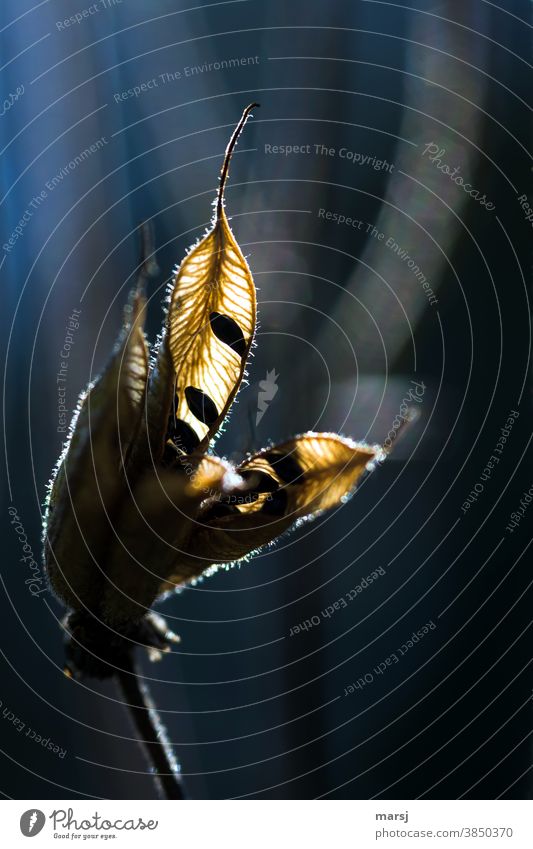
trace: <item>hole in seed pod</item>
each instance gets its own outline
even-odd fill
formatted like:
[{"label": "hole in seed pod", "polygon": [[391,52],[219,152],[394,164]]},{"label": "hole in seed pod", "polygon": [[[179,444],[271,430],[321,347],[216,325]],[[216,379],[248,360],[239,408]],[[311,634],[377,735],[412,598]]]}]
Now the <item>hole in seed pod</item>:
[{"label": "hole in seed pod", "polygon": [[196,450],[200,442],[199,437],[190,425],[181,419],[174,419],[173,423],[172,440],[176,446],[188,454]]},{"label": "hole in seed pod", "polygon": [[261,509],[261,512],[274,516],[282,516],[286,512],[288,499],[286,490],[280,488],[279,490],[271,494],[271,496],[265,500]]},{"label": "hole in seed pod", "polygon": [[254,492],[261,493],[271,493],[275,491],[279,488],[279,484],[273,477],[262,471],[250,470],[244,470],[239,472],[244,481],[248,484],[250,489]]},{"label": "hole in seed pod", "polygon": [[285,484],[292,484],[301,483],[304,476],[304,471],[293,454],[288,454],[272,451],[264,455],[267,460],[270,464],[275,472]]},{"label": "hole in seed pod", "polygon": [[242,330],[235,320],[225,315],[213,311],[210,315],[211,327],[215,336],[221,341],[232,349],[242,358],[246,352],[246,344]]},{"label": "hole in seed pod", "polygon": [[212,399],[201,390],[195,387],[190,386],[185,389],[185,397],[190,410],[197,419],[210,427],[218,418],[218,411]]}]

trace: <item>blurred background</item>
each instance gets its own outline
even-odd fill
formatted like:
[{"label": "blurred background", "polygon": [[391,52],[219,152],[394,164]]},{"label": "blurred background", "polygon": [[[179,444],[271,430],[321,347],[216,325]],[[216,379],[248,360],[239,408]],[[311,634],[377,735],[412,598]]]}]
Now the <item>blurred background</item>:
[{"label": "blurred background", "polygon": [[[153,219],[161,275],[150,283],[149,339],[155,340],[162,318],[162,302],[173,267],[209,224],[224,148],[244,105],[259,102],[234,154],[226,197],[232,228],[250,263],[259,292],[259,330],[247,380],[216,451],[230,458],[304,430],[332,430],[363,441],[395,440],[395,422],[405,398],[417,393],[418,418],[387,460],[346,505],[306,525],[241,567],[222,571],[158,606],[183,641],[170,658],[142,666],[180,760],[190,798],[531,798],[531,517],[524,496],[533,482],[531,455],[530,305],[531,223],[526,217],[531,188],[531,5],[527,0],[399,3],[374,0],[196,2],[89,0],[4,0],[0,14],[1,75],[0,156],[4,438],[0,723],[3,795],[15,798],[153,798],[155,790],[114,684],[64,678],[60,604],[45,590],[32,596],[29,567],[7,508],[15,509],[35,560],[40,562],[41,517],[47,482],[65,439],[58,403],[58,375],[66,338],[70,347],[65,384],[68,422],[80,391],[103,367],[115,340],[139,255],[134,228],[145,218]],[[353,600],[329,616],[321,612],[358,587]],[[408,639],[429,622],[434,626],[402,653]],[[379,568],[378,578],[364,586],[360,582]],[[314,625],[289,635],[300,622]]]}]

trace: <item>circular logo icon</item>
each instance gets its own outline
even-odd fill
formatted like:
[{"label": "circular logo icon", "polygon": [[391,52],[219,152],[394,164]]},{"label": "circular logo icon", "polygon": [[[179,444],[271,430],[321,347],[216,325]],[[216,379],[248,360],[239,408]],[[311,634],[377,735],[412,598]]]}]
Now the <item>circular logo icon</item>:
[{"label": "circular logo icon", "polygon": [[45,813],[37,809],[30,809],[23,813],[20,819],[20,829],[23,835],[27,837],[33,837],[40,833],[44,826],[46,821]]}]

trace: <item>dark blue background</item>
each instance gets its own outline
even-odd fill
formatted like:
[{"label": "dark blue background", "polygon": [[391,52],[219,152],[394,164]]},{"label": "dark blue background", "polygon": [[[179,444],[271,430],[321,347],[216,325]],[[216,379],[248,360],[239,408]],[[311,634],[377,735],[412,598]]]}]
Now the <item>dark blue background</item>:
[{"label": "dark blue background", "polygon": [[[174,656],[144,668],[178,754],[190,797],[371,798],[530,797],[531,659],[530,514],[512,536],[504,528],[531,483],[529,337],[530,230],[516,197],[530,191],[530,3],[416,3],[413,8],[382,2],[242,2],[182,4],[126,0],[63,30],[56,23],[91,4],[4,0],[0,16],[3,97],[24,84],[25,92],[0,119],[1,243],[5,244],[34,195],[71,160],[101,136],[107,143],[64,178],[35,213],[2,263],[7,488],[3,523],[0,700],[9,711],[68,751],[62,760],[1,721],[2,792],[13,798],[151,798],[154,789],[113,685],[70,682],[62,675],[61,606],[49,597],[31,598],[7,506],[15,504],[35,553],[40,549],[41,512],[47,481],[61,448],[55,381],[67,319],[74,307],[82,311],[68,372],[67,396],[71,411],[83,386],[101,368],[115,339],[137,255],[134,228],[143,218],[154,218],[161,276],[151,284],[150,339],[158,333],[164,287],[172,268],[208,223],[228,134],[248,101],[261,102],[245,131],[232,165],[226,205],[259,287],[260,332],[246,387],[217,450],[232,455],[312,427],[383,441],[412,378],[427,385],[419,420],[389,461],[366,481],[354,499],[240,568],[220,573],[160,605],[183,640]],[[319,207],[372,222],[397,240],[424,270],[439,300],[433,308],[409,270],[365,233],[318,219]],[[353,149],[395,163],[392,173],[353,165],[338,157],[265,155],[265,144],[316,144]],[[434,140],[497,208],[494,214],[480,207],[421,156],[422,147]],[[258,57],[258,63],[176,80],[117,103],[113,95],[165,73],[232,57]],[[289,638],[290,628],[339,598],[379,565],[387,572],[355,602],[308,633]],[[478,503],[463,515],[461,506],[482,472],[511,409],[521,412],[500,463]],[[370,671],[430,619],[439,626],[385,674],[347,698],[343,688]],[[259,381],[274,367],[280,390],[257,429],[253,429]]]}]

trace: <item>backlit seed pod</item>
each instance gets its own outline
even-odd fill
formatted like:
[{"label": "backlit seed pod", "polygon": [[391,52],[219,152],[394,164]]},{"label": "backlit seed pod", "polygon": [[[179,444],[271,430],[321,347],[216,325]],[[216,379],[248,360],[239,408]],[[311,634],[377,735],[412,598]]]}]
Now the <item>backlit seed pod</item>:
[{"label": "backlit seed pod", "polygon": [[[198,578],[220,564],[235,563],[276,539],[296,523],[340,504],[384,455],[380,446],[357,443],[331,433],[306,433],[252,455],[235,468],[207,452],[227,414],[242,381],[256,326],[256,294],[251,272],[231,230],[224,208],[224,194],[232,153],[254,104],[246,108],[226,150],[211,230],[192,248],[176,271],[170,290],[163,328],[151,358],[143,330],[146,307],[143,285],[153,265],[148,226],[142,228],[143,251],[138,284],[130,299],[116,350],[102,375],[81,395],[68,440],[50,485],[45,516],[44,561],[52,589],[72,612],[68,620],[70,670],[105,676],[124,647],[121,638],[144,642],[155,657],[173,637],[149,611],[154,602],[171,590]],[[106,629],[115,635],[106,641]]]}]

